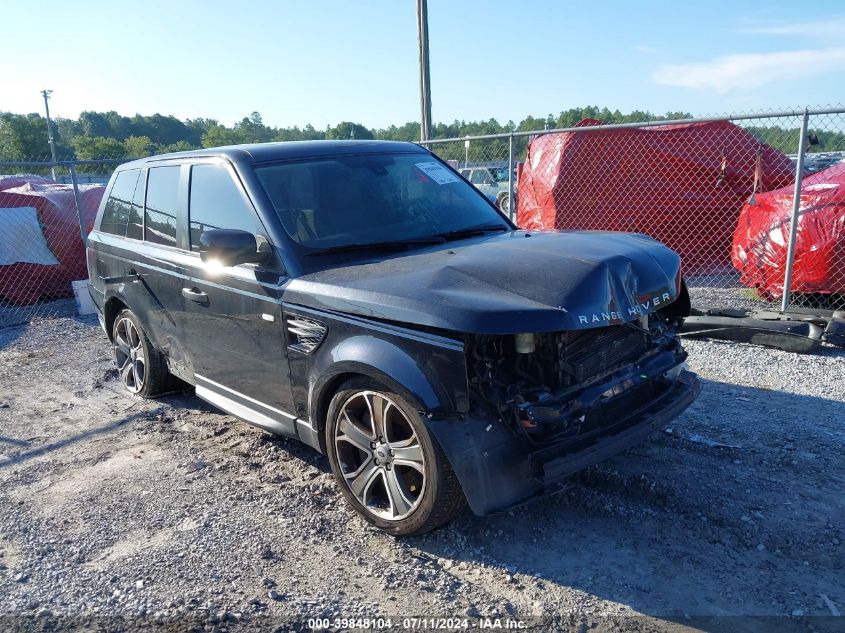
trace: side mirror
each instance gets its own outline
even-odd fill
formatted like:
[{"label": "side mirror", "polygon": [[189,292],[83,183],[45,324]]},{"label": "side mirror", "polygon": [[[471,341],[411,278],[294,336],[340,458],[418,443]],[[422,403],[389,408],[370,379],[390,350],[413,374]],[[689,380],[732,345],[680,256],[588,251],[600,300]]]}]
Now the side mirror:
[{"label": "side mirror", "polygon": [[246,231],[227,229],[205,230],[200,237],[200,255],[203,262],[216,262],[223,266],[228,267],[246,263],[261,264],[266,261],[270,253],[269,244],[263,239],[260,249],[256,236]]}]

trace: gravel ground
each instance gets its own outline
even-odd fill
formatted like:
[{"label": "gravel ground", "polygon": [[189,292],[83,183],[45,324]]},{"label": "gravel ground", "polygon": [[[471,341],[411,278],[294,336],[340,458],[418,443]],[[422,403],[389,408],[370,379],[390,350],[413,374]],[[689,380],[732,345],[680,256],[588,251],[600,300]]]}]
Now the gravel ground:
[{"label": "gravel ground", "polygon": [[93,320],[61,318],[0,331],[0,629],[65,628],[73,623],[122,630],[142,625],[213,631],[252,629],[306,630],[309,618],[387,616],[440,616],[521,618],[546,631],[553,626],[530,617],[555,617],[559,628],[570,630],[768,630],[807,625],[819,630],[845,630],[833,616],[845,609],[845,494],[845,352],[828,349],[809,357],[721,342],[689,341],[690,365],[706,382],[700,399],[665,432],[657,433],[638,447],[577,476],[563,494],[492,517],[466,516],[425,537],[398,540],[373,530],[344,506],[324,458],[297,443],[262,433],[184,393],[146,402],[123,392],[113,369],[109,344]]}]

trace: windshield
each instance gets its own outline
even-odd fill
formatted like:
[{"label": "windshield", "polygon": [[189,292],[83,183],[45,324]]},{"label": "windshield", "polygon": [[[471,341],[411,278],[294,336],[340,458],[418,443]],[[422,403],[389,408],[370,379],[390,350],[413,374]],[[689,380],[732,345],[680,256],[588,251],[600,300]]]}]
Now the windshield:
[{"label": "windshield", "polygon": [[449,233],[455,233],[481,226],[501,226],[503,231],[511,228],[477,191],[445,166],[427,154],[410,154],[343,156],[259,166],[255,171],[286,231],[297,242],[308,247],[322,249],[348,245],[406,241]]}]

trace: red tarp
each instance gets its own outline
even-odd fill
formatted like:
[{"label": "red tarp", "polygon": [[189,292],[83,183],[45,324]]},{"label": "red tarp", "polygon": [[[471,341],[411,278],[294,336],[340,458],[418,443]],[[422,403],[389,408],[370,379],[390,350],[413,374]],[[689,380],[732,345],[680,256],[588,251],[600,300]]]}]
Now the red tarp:
[{"label": "red tarp", "polygon": [[[685,274],[704,274],[730,271],[731,239],[740,209],[753,192],[756,172],[759,191],[781,187],[793,181],[794,167],[788,157],[729,122],[717,122],[548,134],[533,139],[518,184],[518,225],[528,229],[557,228],[629,231],[649,234],[682,254]],[[586,118],[578,127],[601,125],[599,121]]]},{"label": "red tarp", "polygon": [[[839,164],[805,177],[802,184],[791,291],[802,293],[845,293],[845,164]],[[756,287],[762,296],[770,298],[783,296],[786,263],[794,194],[793,187],[789,186],[758,195],[743,207],[734,235],[732,257],[733,264],[741,273],[742,283],[750,287]]]},{"label": "red tarp", "polygon": [[[35,209],[38,225],[34,234],[30,226],[16,232],[7,229],[0,237],[0,261],[11,262],[0,266],[0,300],[8,300],[18,304],[31,304],[43,298],[56,298],[73,296],[71,281],[87,278],[86,258],[74,198],[72,185],[55,183],[39,176],[1,176],[0,181],[0,215],[0,225],[7,217],[11,228],[13,215],[18,228],[24,216],[15,209]],[[79,185],[80,200],[86,232],[90,232],[105,188],[100,185]],[[52,263],[35,263],[21,260],[20,253],[43,252],[44,241],[54,257]],[[33,244],[12,243],[23,238],[31,240]],[[32,259],[44,260],[43,255]]]}]

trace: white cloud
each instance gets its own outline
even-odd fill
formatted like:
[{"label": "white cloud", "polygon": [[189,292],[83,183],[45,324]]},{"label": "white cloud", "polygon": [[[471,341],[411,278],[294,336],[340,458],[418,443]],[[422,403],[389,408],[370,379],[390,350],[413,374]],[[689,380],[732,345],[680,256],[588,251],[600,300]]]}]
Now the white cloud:
[{"label": "white cloud", "polygon": [[723,93],[754,89],[765,84],[838,72],[845,70],[845,47],[751,54],[738,54],[718,57],[706,62],[661,65],[657,68],[652,77],[657,84]]},{"label": "white cloud", "polygon": [[836,37],[840,38],[845,37],[845,18],[833,18],[829,20],[819,20],[751,26],[738,29],[739,33],[766,35],[791,36],[805,36],[819,38]]}]

